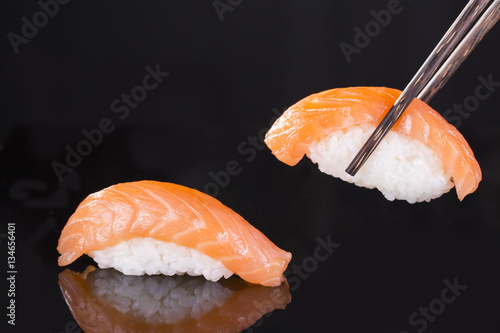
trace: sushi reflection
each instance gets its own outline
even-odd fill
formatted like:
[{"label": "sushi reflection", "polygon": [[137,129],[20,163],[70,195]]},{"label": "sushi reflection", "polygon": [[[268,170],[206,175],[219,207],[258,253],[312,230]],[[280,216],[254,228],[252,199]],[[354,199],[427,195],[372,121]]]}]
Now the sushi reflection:
[{"label": "sushi reflection", "polygon": [[286,280],[280,287],[267,287],[247,283],[237,278],[232,278],[218,282],[212,282],[199,277],[183,276],[128,276],[112,269],[98,269],[90,265],[83,273],[76,273],[67,269],[59,275],[59,285],[74,318],[86,333],[111,332],[239,332],[251,326],[265,314],[276,309],[283,309],[292,300]]}]

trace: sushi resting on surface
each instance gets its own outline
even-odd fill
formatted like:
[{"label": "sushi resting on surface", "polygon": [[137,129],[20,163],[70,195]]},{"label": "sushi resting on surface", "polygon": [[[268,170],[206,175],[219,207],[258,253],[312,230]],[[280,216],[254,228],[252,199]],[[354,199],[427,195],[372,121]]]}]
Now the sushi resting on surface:
[{"label": "sushi resting on surface", "polygon": [[216,281],[223,277],[227,278],[235,273],[248,282],[270,286],[279,286],[284,279],[283,273],[291,259],[291,254],[279,248],[264,235],[236,213],[212,197],[196,190],[176,184],[153,181],[140,181],[114,185],[88,196],[78,207],[62,231],[57,248],[60,254],[59,265],[64,266],[71,263],[83,254],[87,254],[95,260],[101,268],[113,268],[128,275],[157,274],[172,275],[176,274],[203,275],[207,280]]}]

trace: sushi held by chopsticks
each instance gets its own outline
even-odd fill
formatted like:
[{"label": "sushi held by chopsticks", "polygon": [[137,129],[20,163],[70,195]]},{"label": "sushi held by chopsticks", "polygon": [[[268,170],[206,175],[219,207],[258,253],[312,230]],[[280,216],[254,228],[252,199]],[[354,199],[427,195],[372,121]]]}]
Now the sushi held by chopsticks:
[{"label": "sushi held by chopsticks", "polygon": [[460,132],[435,111],[425,103],[417,99],[413,100],[405,112],[357,174],[353,177],[345,172],[347,166],[402,92],[398,90],[381,87],[352,87],[332,89],[308,96],[290,107],[274,124],[266,135],[265,142],[279,160],[291,166],[297,164],[305,154],[325,173],[363,187],[376,188],[389,200],[400,199],[412,203],[430,200],[439,197],[455,186],[459,200],[476,190],[481,179],[481,170],[470,147]]},{"label": "sushi held by chopsticks", "polygon": [[223,277],[227,278],[234,273],[249,282],[266,286],[279,286],[284,279],[283,273],[291,259],[291,254],[279,248],[264,235],[236,213],[212,197],[196,190],[176,184],[153,181],[139,181],[114,185],[88,196],[78,207],[62,231],[57,248],[60,254],[59,265],[64,266],[71,263],[83,254],[88,254],[103,268],[111,267],[128,275],[158,274],[171,275],[177,274],[202,275],[208,280],[216,281]]}]

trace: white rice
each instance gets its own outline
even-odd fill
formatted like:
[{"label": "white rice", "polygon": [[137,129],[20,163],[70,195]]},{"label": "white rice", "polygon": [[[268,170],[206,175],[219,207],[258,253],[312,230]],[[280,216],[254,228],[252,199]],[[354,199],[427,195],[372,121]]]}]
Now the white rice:
[{"label": "white rice", "polygon": [[220,262],[204,254],[197,250],[171,243],[162,242],[152,238],[135,238],[102,250],[89,252],[89,254],[98,264],[100,268],[113,268],[127,275],[141,275],[145,274],[152,275],[161,274],[169,276],[187,274],[193,276],[203,275],[207,280],[216,281],[223,277],[228,278],[234,273],[229,270]]},{"label": "white rice", "polygon": [[214,308],[222,306],[226,300],[232,296],[234,292],[218,283],[209,281],[203,279],[184,276],[167,277],[163,276],[130,276],[124,275],[114,270],[108,269],[104,270],[96,270],[89,276],[91,289],[91,293],[100,301],[114,308],[120,312],[138,318],[143,318],[147,322],[153,324],[174,324],[185,319],[192,318],[198,319]]},{"label": "white rice", "polygon": [[426,201],[436,198],[447,192],[454,186],[450,175],[439,158],[434,151],[419,141],[408,136],[390,131],[357,174],[353,177],[345,172],[347,166],[361,148],[376,127],[365,125],[360,125],[336,131],[310,144],[307,155],[319,168],[322,172],[366,188],[376,188],[390,201],[397,199],[406,200],[411,203]]}]

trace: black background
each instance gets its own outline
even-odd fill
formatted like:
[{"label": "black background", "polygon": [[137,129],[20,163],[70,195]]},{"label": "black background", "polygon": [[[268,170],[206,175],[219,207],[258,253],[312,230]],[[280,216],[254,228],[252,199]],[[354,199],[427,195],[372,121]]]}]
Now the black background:
[{"label": "black background", "polygon": [[[91,193],[118,182],[146,179],[174,182],[202,190],[233,159],[241,166],[226,186],[218,186],[217,199],[234,209],[281,247],[294,254],[290,267],[301,264],[314,253],[317,238],[330,239],[342,245],[294,288],[290,305],[265,319],[254,331],[267,332],[331,331],[336,332],[416,332],[407,319],[411,314],[440,296],[444,279],[456,279],[469,287],[430,324],[425,332],[499,332],[500,198],[500,92],[495,91],[461,122],[459,129],[471,145],[484,174],[478,190],[459,203],[454,190],[429,203],[388,202],[378,191],[356,187],[321,173],[307,158],[293,168],[277,161],[257,137],[254,149],[249,143],[269,126],[275,114],[313,92],[339,87],[370,85],[403,89],[467,1],[401,0],[402,9],[348,64],[339,46],[342,41],[353,45],[355,26],[362,28],[374,18],[369,11],[386,9],[389,1],[233,1],[234,6],[220,18],[211,1],[70,1],[15,53],[7,33],[21,34],[23,16],[31,20],[40,7],[36,1],[4,0],[0,12],[1,41],[0,156],[3,235],[7,232],[6,223],[16,223],[16,325],[7,331],[65,332],[65,325],[73,319],[57,285],[57,241],[62,227],[82,199]],[[493,29],[430,104],[442,113],[474,95],[480,76],[500,81],[499,44],[500,28]],[[52,169],[53,161],[64,163],[67,145],[74,148],[85,138],[81,131],[95,129],[103,118],[110,118],[115,127],[61,183]],[[111,102],[141,83],[148,66],[170,73],[123,121],[111,109]],[[81,272],[92,260],[81,257],[70,269]],[[2,258],[7,258],[7,241],[1,238]],[[7,284],[1,292],[5,310]],[[6,259],[2,259],[1,271],[6,272]]]}]

